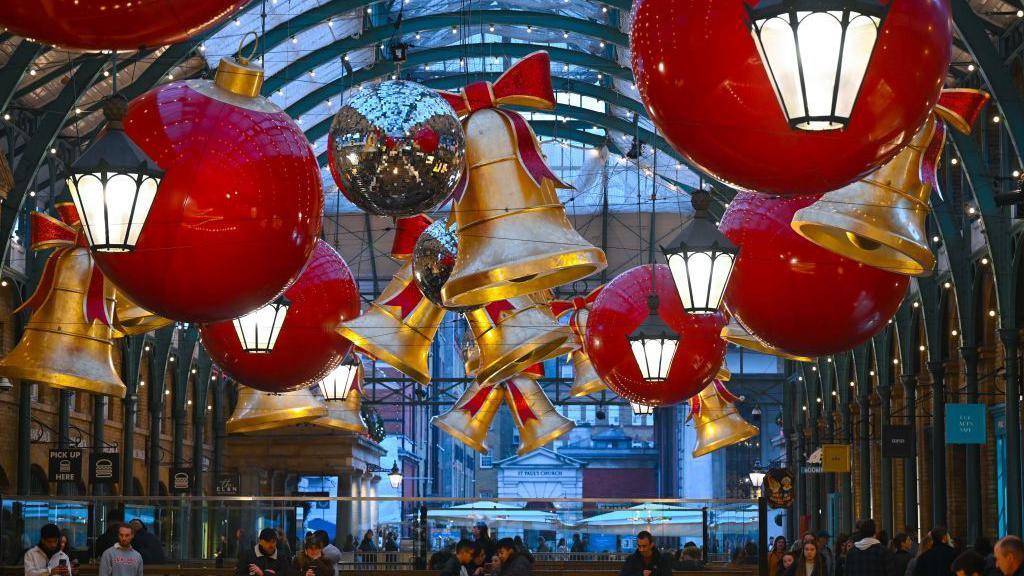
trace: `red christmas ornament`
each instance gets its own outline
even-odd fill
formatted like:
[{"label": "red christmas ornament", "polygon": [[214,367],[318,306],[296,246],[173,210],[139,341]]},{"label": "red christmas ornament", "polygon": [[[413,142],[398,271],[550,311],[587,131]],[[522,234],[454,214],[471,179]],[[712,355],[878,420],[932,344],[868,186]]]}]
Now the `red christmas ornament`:
[{"label": "red christmas ornament", "polygon": [[795,233],[789,226],[794,212],[818,200],[813,196],[781,198],[742,192],[732,201],[721,222],[720,228],[726,236],[741,248],[724,298],[728,309],[753,335],[769,345],[794,355],[811,356],[827,355],[851,349],[880,331],[900,306],[909,282],[908,277],[859,263],[821,248]]},{"label": "red christmas ornament", "polygon": [[243,353],[232,320],[203,325],[200,329],[201,340],[215,363],[234,379],[245,385],[266,392],[284,392],[314,385],[337,367],[353,345],[335,330],[340,322],[358,317],[360,308],[359,293],[351,271],[342,257],[327,243],[321,240],[317,244],[308,266],[284,294],[291,303],[274,347],[268,354]]},{"label": "red christmas ornament", "polygon": [[[748,190],[781,195],[819,194],[845,186],[892,158],[911,139],[936,103],[950,62],[952,32],[948,0],[892,0],[846,130],[808,131],[789,128],[749,29],[744,0],[638,0],[634,4],[632,30],[632,67],[639,91],[651,118],[675,149],[716,178]],[[910,54],[914,65],[907,67]]]},{"label": "red christmas ornament", "polygon": [[288,115],[258,94],[258,87],[239,81],[260,76],[261,71],[222,60],[215,81],[193,80],[164,84],[131,102],[124,124],[128,135],[166,172],[134,252],[96,254],[98,261],[106,275],[138,305],[173,320],[206,323],[235,318],[270,302],[297,276],[310,256],[320,231],[323,205],[320,172],[315,156],[302,131]]},{"label": "red christmas ornament", "polygon": [[0,23],[14,33],[40,42],[78,50],[133,50],[145,47],[157,47],[180,42],[201,33],[227,18],[247,4],[250,0],[145,0],[112,2],[108,0],[11,0],[0,3]]},{"label": "red christmas ornament", "polygon": [[642,266],[630,269],[609,282],[597,297],[587,319],[585,348],[599,376],[618,395],[629,401],[651,406],[662,406],[680,403],[698,393],[717,373],[724,358],[726,343],[721,337],[721,330],[726,324],[725,314],[693,315],[686,313],[673,283],[672,276],[667,266],[657,264],[656,289],[660,300],[659,315],[681,338],[666,381],[650,382],[644,380],[626,338],[649,314],[647,298],[651,288],[651,266]]}]

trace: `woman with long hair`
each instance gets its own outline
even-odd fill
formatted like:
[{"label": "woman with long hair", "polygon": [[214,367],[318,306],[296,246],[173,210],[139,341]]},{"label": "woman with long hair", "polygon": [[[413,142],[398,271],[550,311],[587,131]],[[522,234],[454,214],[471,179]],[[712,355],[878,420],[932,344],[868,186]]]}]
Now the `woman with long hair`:
[{"label": "woman with long hair", "polygon": [[796,561],[792,570],[793,576],[827,576],[825,570],[823,557],[818,552],[818,547],[815,541],[808,540],[804,542],[800,556]]},{"label": "woman with long hair", "polygon": [[786,551],[787,545],[786,537],[779,535],[773,542],[772,548],[769,554],[768,560],[769,568],[769,576],[779,576],[784,573],[780,571],[782,558]]}]

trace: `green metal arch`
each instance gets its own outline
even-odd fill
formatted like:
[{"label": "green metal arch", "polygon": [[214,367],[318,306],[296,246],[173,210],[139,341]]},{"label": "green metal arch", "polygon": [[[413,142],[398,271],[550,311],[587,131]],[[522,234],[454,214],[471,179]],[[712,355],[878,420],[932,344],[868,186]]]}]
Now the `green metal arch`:
[{"label": "green metal arch", "polygon": [[[533,44],[519,44],[505,43],[499,44],[478,43],[472,44],[439,47],[410,53],[405,65],[410,66],[465,57],[469,58],[478,57],[505,56],[513,58],[521,58],[533,52],[543,50],[548,52],[554,61],[586,67],[617,77],[632,81],[632,74],[630,70],[609,59],[582,52]],[[392,62],[378,62],[374,67],[357,71],[349,75],[342,76],[312,91],[289,106],[286,111],[292,118],[297,118],[317,105],[351,87],[395,73],[396,65]]]},{"label": "green metal arch", "polygon": [[[263,46],[265,51],[281,44],[292,36],[326,21],[331,17],[348,12],[355,9],[366,7],[372,3],[367,0],[331,0],[283,22],[269,30],[256,41],[250,42],[243,46],[241,52],[247,54],[252,51],[256,42]],[[601,3],[613,8],[629,12],[631,8],[631,0],[610,0]],[[254,2],[249,9],[254,9],[260,3]],[[474,20],[480,12],[473,12]],[[507,12],[518,13],[509,9]],[[451,14],[457,18],[458,14]]]},{"label": "green metal arch", "polygon": [[[337,40],[297,59],[268,77],[263,85],[263,93],[268,94],[322,65],[334,60],[345,53],[380,43],[399,35],[463,25],[465,21],[461,14],[455,13],[429,15],[403,20],[397,30],[393,24],[385,24],[363,31],[358,37],[350,36]],[[512,24],[576,32],[624,47],[628,46],[629,36],[615,28],[592,21],[548,13],[520,11],[490,10],[472,13],[474,21],[502,24]],[[545,48],[550,52],[556,48]],[[496,47],[501,44],[489,44]]]}]

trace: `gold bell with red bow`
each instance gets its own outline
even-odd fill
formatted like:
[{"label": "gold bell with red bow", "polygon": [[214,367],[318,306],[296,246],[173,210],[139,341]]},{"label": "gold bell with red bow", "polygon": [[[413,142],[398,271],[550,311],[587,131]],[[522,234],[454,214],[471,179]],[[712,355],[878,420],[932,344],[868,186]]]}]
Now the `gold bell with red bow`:
[{"label": "gold bell with red bow", "polygon": [[508,70],[494,84],[479,82],[468,85],[459,93],[442,93],[460,115],[469,115],[464,121],[467,149],[468,180],[466,189],[454,206],[459,252],[452,272],[441,292],[446,307],[477,306],[564,285],[604,269],[607,265],[605,253],[589,243],[573,228],[555,191],[556,187],[567,188],[547,166],[536,137],[526,120],[516,112],[497,109],[501,105],[512,104],[548,110],[553,109],[555,103],[551,85],[549,57],[546,52],[537,52],[526,57]]},{"label": "gold bell with red bow", "polygon": [[339,325],[337,331],[368,355],[389,364],[425,386],[431,379],[428,364],[428,357],[431,345],[445,313],[444,309],[432,303],[424,297],[414,281],[411,262],[406,262],[381,294],[362,315]]},{"label": "gold bell with red bow", "polygon": [[431,418],[431,424],[439,428],[466,445],[483,454],[490,453],[486,442],[486,437],[503,399],[503,384],[490,384],[482,385],[478,382],[472,382],[448,412]]},{"label": "gold bell with red bow", "polygon": [[312,422],[328,416],[328,410],[322,399],[313,392],[312,388],[302,388],[298,390],[277,394],[267,393],[240,385],[236,407],[226,424],[226,429],[229,434],[261,431],[288,427]]},{"label": "gold bell with red bow", "polygon": [[539,296],[529,295],[494,302],[466,313],[466,318],[479,350],[479,360],[476,378],[482,384],[500,382],[520,373],[532,365],[566,353],[576,347],[568,327],[559,325],[546,305],[538,301]]},{"label": "gold bell with red bow", "polygon": [[111,319],[115,305],[115,290],[96,266],[88,248],[83,245],[80,224],[73,204],[62,203],[56,205],[61,221],[37,212],[32,213],[32,249],[57,248],[47,259],[37,290],[16,312],[28,307],[33,310],[19,342],[0,362],[0,376],[16,380],[27,380],[44,383],[53,387],[77,390],[120,398],[125,396],[127,388],[115,370],[113,359],[115,333]]},{"label": "gold bell with red bow", "polygon": [[969,130],[989,95],[974,90],[974,97],[965,97],[963,90],[958,92],[953,98],[947,97],[945,106],[940,96],[940,105],[918,131],[908,146],[883,166],[856,182],[824,195],[815,203],[796,212],[791,223],[792,228],[802,236],[826,249],[859,262],[895,273],[913,276],[927,276],[933,272],[937,260],[929,247],[925,225],[930,209],[929,201],[932,191],[937,188],[936,169],[945,140],[945,124],[936,117],[950,118],[954,128]]},{"label": "gold bell with red bow", "polygon": [[522,456],[547,444],[575,428],[575,422],[559,414],[555,407],[536,380],[528,377],[516,376],[505,382],[505,402],[509,407],[520,436],[520,444],[516,454]]},{"label": "gold bell with red bow", "polygon": [[721,381],[715,379],[690,401],[691,412],[689,417],[693,420],[697,438],[692,454],[695,458],[746,440],[759,434],[759,429],[746,421],[736,409],[734,403],[743,399],[730,393]]},{"label": "gold bell with red bow", "polygon": [[802,356],[794,355],[775,348],[760,340],[751,334],[746,328],[741,325],[735,317],[731,317],[727,326],[722,329],[721,337],[731,343],[753,351],[761,353],[801,362],[812,362],[813,358]]},{"label": "gold bell with red bow", "polygon": [[591,306],[602,290],[602,285],[584,297],[578,297],[568,300],[552,300],[549,304],[553,313],[557,318],[569,313],[569,325],[580,344],[580,348],[572,352],[570,356],[573,366],[574,382],[569,392],[570,397],[580,397],[601,392],[607,389],[607,385],[601,380],[588,356],[584,345],[587,320]]}]

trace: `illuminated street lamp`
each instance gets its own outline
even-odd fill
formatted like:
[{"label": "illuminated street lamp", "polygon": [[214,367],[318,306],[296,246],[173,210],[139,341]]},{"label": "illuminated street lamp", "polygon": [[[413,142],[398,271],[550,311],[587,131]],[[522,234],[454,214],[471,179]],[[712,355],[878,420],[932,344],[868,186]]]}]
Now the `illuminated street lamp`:
[{"label": "illuminated street lamp", "polygon": [[648,296],[649,315],[627,338],[638,366],[644,379],[651,382],[660,382],[666,380],[675,353],[679,343],[679,336],[667,324],[658,313],[659,301],[657,294],[652,291]]},{"label": "illuminated street lamp", "polygon": [[761,0],[753,7],[746,3],[751,31],[760,56],[782,109],[791,128],[814,131],[843,129],[848,124],[891,1],[869,0]]},{"label": "illuminated street lamp", "polygon": [[399,469],[397,465],[397,461],[395,461],[388,475],[389,481],[392,488],[398,489],[401,485],[403,478],[403,476]]},{"label": "illuminated street lamp", "polygon": [[633,411],[634,415],[641,416],[652,415],[654,411],[654,406],[642,404],[641,403],[631,402],[630,405]]},{"label": "illuminated street lamp", "polygon": [[690,314],[709,314],[717,312],[722,301],[739,249],[716,226],[708,210],[711,200],[710,193],[704,190],[695,190],[690,197],[694,210],[694,216],[667,248],[662,247],[683,306]]},{"label": "illuminated street lamp", "polygon": [[318,383],[324,399],[328,401],[345,401],[356,383],[362,366],[354,353],[346,356],[342,363],[326,377]]}]

